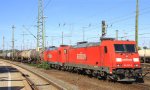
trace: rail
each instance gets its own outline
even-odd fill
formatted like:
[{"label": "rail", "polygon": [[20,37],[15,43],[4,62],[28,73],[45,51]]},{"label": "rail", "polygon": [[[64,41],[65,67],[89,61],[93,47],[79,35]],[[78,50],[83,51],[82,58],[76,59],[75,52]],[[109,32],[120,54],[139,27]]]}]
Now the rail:
[{"label": "rail", "polygon": [[[57,80],[49,77],[48,75],[44,75],[40,72],[36,70],[33,70],[22,65],[23,64],[18,64],[14,62],[5,60],[2,61],[15,65],[24,69],[30,72],[43,79],[49,83],[50,84],[57,88],[59,90],[78,90],[78,87],[75,86],[62,81],[61,80]],[[33,85],[35,84],[28,78],[28,75],[24,75],[22,72],[22,75],[28,80],[30,85],[33,89],[33,90],[37,90],[39,89],[35,86],[37,85]]]},{"label": "rail", "polygon": [[148,63],[141,63],[141,65],[143,69],[143,77],[144,77],[149,74],[150,74],[150,64]]},{"label": "rail", "polygon": [[19,71],[22,75],[23,76],[24,76],[30,86],[33,90],[40,90],[38,88],[34,83],[33,81],[32,83],[32,79],[31,81],[29,77],[28,79],[28,75],[26,75],[20,71]]}]

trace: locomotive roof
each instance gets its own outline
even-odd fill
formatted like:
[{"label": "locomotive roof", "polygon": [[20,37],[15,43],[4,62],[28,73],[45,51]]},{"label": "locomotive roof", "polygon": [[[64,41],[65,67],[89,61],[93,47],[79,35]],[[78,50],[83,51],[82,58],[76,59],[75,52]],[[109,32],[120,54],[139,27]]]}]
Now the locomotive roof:
[{"label": "locomotive roof", "polygon": [[46,49],[48,50],[56,50],[58,48],[55,46],[51,46]]},{"label": "locomotive roof", "polygon": [[100,42],[90,42],[88,43],[83,43],[72,46],[73,48],[77,48],[86,47],[96,46],[100,45]]}]

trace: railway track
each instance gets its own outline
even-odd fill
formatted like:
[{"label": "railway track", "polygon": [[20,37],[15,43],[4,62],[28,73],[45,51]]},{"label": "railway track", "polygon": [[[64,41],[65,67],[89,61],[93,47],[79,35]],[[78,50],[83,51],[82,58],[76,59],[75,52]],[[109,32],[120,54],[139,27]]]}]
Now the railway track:
[{"label": "railway track", "polygon": [[12,64],[11,65],[11,66],[16,68],[26,79],[27,80],[29,85],[30,85],[33,90],[78,90],[78,88],[76,86],[72,85],[69,84],[64,82],[57,79],[51,78],[46,75],[44,75],[41,73],[37,71],[27,67],[23,66],[23,64],[18,64],[15,62],[13,62],[5,60],[0,60],[6,63]]},{"label": "railway track", "polygon": [[150,66],[150,63],[141,63],[141,65],[145,65]]},{"label": "railway track", "polygon": [[[48,74],[53,77],[58,78],[56,79],[62,80],[66,82],[71,83],[79,87],[79,89],[81,89],[86,90],[90,88],[90,90],[97,90],[101,89],[110,90],[110,88],[113,88],[113,90],[120,90],[118,89],[124,87],[123,90],[130,90],[128,89],[137,90],[142,90],[142,89],[146,90],[150,90],[150,86],[146,83],[140,84],[126,84],[128,85],[124,84],[116,83],[115,84],[111,82],[110,83],[108,82],[103,81],[105,82],[101,81],[103,80],[98,80],[94,78],[89,78],[82,75],[73,74],[68,72],[64,72],[55,70],[45,70],[47,74]],[[50,83],[53,86],[58,85],[58,88],[55,89],[58,90],[78,90],[77,88],[73,88],[74,86],[70,88],[68,87],[70,86],[65,83],[62,84],[62,87],[61,86],[61,84],[58,83],[57,80],[50,80],[49,85]],[[28,65],[22,64],[19,62],[15,62],[4,60],[4,61],[8,63],[17,65],[18,67],[20,66],[34,72],[35,73],[39,73],[39,75],[45,78],[46,79],[48,79],[48,77],[44,77],[46,76],[42,74],[38,72],[37,71],[27,67],[24,67]],[[31,87],[32,85],[33,90],[39,90],[37,89],[35,88],[41,86],[39,85],[38,85],[33,82],[29,80],[28,80]],[[29,77],[30,75],[22,73],[24,74],[21,74],[30,79]],[[45,90],[49,90],[49,89],[45,89]],[[52,89],[50,89],[50,90],[54,90]],[[48,85],[48,84],[44,84],[47,85]],[[59,86],[61,87],[60,89]],[[61,74],[61,78],[60,76]],[[48,72],[50,73],[47,73]],[[106,85],[108,86],[105,86]]]},{"label": "railway track", "polygon": [[143,71],[145,77],[147,75],[150,74],[150,64],[148,63],[141,63],[141,64]]},{"label": "railway track", "polygon": [[[136,87],[146,88],[146,90],[150,90],[150,85],[142,83],[137,83],[132,85]],[[145,89],[144,88],[144,90],[145,90]]]},{"label": "railway track", "polygon": [[145,67],[150,67],[150,63],[141,63],[142,67],[147,66]]}]

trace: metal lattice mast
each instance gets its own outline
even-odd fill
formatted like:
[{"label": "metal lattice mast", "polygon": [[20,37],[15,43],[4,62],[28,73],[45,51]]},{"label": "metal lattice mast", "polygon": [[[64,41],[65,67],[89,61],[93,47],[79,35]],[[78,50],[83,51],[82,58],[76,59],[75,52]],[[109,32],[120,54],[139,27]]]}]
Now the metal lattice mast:
[{"label": "metal lattice mast", "polygon": [[22,37],[22,50],[25,50],[25,35],[29,35],[24,33],[26,32],[23,31],[22,35],[21,33]]},{"label": "metal lattice mast", "polygon": [[62,31],[62,33],[62,46],[63,44],[64,35]]},{"label": "metal lattice mast", "polygon": [[116,40],[118,40],[118,30],[116,30]]},{"label": "metal lattice mast", "polygon": [[135,36],[136,46],[138,49],[138,22],[139,10],[139,5],[138,0],[136,0],[136,19],[135,32]]},{"label": "metal lattice mast", "polygon": [[22,39],[22,50],[26,49],[25,48],[24,37],[25,35],[24,30],[22,34],[21,34],[23,38]]},{"label": "metal lattice mast", "polygon": [[4,54],[5,46],[5,37],[3,35],[3,45],[2,43],[3,48],[3,52]]},{"label": "metal lattice mast", "polygon": [[38,0],[38,23],[37,28],[38,26],[37,35],[37,50],[38,52],[40,47],[41,48],[44,50],[44,46],[46,45],[44,45],[45,41],[45,36],[44,31],[45,33],[44,28],[44,21],[43,12],[44,12],[43,8],[44,10],[43,5],[43,0]]},{"label": "metal lattice mast", "polygon": [[[3,55],[5,51],[5,37],[3,35],[3,46],[2,44],[3,48]],[[4,58],[6,57],[4,56],[3,56]]]},{"label": "metal lattice mast", "polygon": [[12,53],[12,59],[14,59],[14,52],[15,54],[14,45],[14,32],[15,26],[13,24],[12,29],[12,51],[13,55]]}]

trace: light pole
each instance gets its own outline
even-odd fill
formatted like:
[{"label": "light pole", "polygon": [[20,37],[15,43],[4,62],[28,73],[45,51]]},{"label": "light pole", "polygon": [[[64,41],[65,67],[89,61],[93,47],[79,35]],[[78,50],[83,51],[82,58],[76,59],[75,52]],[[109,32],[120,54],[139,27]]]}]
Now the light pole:
[{"label": "light pole", "polygon": [[144,51],[144,63],[146,63],[146,51],[147,47],[145,47],[147,46],[143,47]]}]

